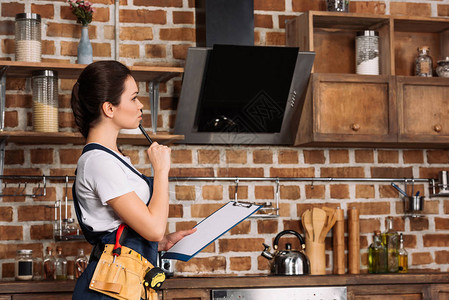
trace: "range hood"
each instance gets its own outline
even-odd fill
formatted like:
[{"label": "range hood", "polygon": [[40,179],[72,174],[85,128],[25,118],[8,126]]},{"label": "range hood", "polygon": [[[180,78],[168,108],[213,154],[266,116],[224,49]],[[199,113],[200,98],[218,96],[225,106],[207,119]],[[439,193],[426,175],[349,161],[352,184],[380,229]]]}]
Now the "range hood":
[{"label": "range hood", "polygon": [[314,52],[299,52],[298,48],[224,45],[215,45],[211,48],[189,48],[187,57],[175,125],[174,133],[184,135],[185,139],[180,143],[191,144],[276,144],[292,145],[295,139],[304,102],[305,94],[314,58]]}]

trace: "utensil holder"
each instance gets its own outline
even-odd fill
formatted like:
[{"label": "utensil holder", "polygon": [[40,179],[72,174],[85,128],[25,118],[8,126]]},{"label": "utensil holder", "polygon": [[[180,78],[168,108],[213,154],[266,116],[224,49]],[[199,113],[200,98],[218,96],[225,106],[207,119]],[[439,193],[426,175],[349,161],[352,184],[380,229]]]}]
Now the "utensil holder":
[{"label": "utensil holder", "polygon": [[403,197],[404,201],[404,211],[407,213],[421,213],[424,209],[424,196],[406,196],[408,197]]},{"label": "utensil holder", "polygon": [[324,275],[325,273],[326,260],[325,259],[325,243],[316,242],[306,238],[306,254],[309,259],[310,263],[310,274],[313,275]]}]

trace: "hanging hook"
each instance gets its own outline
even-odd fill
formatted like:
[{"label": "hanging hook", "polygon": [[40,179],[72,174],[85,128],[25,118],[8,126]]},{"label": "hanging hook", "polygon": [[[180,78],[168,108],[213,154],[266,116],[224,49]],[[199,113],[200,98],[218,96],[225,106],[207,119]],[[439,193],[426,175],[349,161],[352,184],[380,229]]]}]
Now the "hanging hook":
[{"label": "hanging hook", "polygon": [[68,191],[67,193],[68,187],[68,177],[66,174],[65,179],[65,218],[67,221],[68,217],[68,199],[67,195]]},{"label": "hanging hook", "polygon": [[279,200],[279,196],[280,184],[279,178],[276,178],[276,185],[275,198],[277,202]]},{"label": "hanging hook", "polygon": [[236,177],[235,182],[236,185],[235,186],[234,200],[237,204],[238,200],[237,198],[238,192],[238,187],[239,181],[238,177]]},{"label": "hanging hook", "polygon": [[313,191],[314,187],[314,178],[312,178],[311,183],[311,188]]}]

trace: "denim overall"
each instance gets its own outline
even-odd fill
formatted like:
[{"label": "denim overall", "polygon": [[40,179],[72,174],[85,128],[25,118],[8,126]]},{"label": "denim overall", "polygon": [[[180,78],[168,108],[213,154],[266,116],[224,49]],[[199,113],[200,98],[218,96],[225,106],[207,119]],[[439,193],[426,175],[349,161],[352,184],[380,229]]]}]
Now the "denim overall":
[{"label": "denim overall", "polygon": [[[114,299],[106,295],[89,289],[89,284],[92,277],[105,244],[115,244],[115,238],[117,229],[112,232],[94,232],[91,227],[83,223],[80,208],[75,190],[75,186],[76,182],[74,182],[72,191],[75,209],[79,224],[87,241],[94,246],[91,254],[89,263],[86,269],[79,278],[76,283],[72,299],[79,300],[102,299]],[[146,240],[128,226],[128,233],[126,238],[122,245],[130,248],[139,253],[149,261],[156,267],[158,243]],[[153,190],[153,178],[148,177],[138,172],[111,150],[99,144],[87,144],[84,148],[82,153],[92,150],[97,149],[105,151],[114,156],[124,164],[131,170],[146,181],[149,187],[150,193],[150,200]],[[147,205],[151,201],[148,200]]]}]

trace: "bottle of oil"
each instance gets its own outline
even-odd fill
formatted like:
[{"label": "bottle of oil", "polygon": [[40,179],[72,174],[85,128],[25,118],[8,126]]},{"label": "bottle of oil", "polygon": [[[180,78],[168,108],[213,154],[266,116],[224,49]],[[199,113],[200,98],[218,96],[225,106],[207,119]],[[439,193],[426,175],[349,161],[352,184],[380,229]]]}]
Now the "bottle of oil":
[{"label": "bottle of oil", "polygon": [[401,232],[400,237],[400,243],[398,252],[399,256],[398,265],[398,272],[401,273],[408,273],[408,253],[404,247],[404,245],[403,236]]},{"label": "bottle of oil", "polygon": [[393,218],[391,217],[386,218],[387,224],[386,231],[382,235],[382,241],[384,245],[386,245],[388,256],[387,263],[388,261],[387,269],[389,273],[398,273],[398,256],[399,240],[399,236],[397,232],[393,228]]},{"label": "bottle of oil", "polygon": [[57,250],[56,263],[55,267],[56,275],[56,279],[59,280],[66,280],[67,278],[67,261],[65,257],[62,253],[62,247],[59,246],[55,249]]},{"label": "bottle of oil", "polygon": [[369,248],[369,253],[368,260],[369,264],[368,269],[369,273],[387,273],[387,251],[385,245],[382,243],[380,231],[374,231],[374,237],[373,242]]}]

